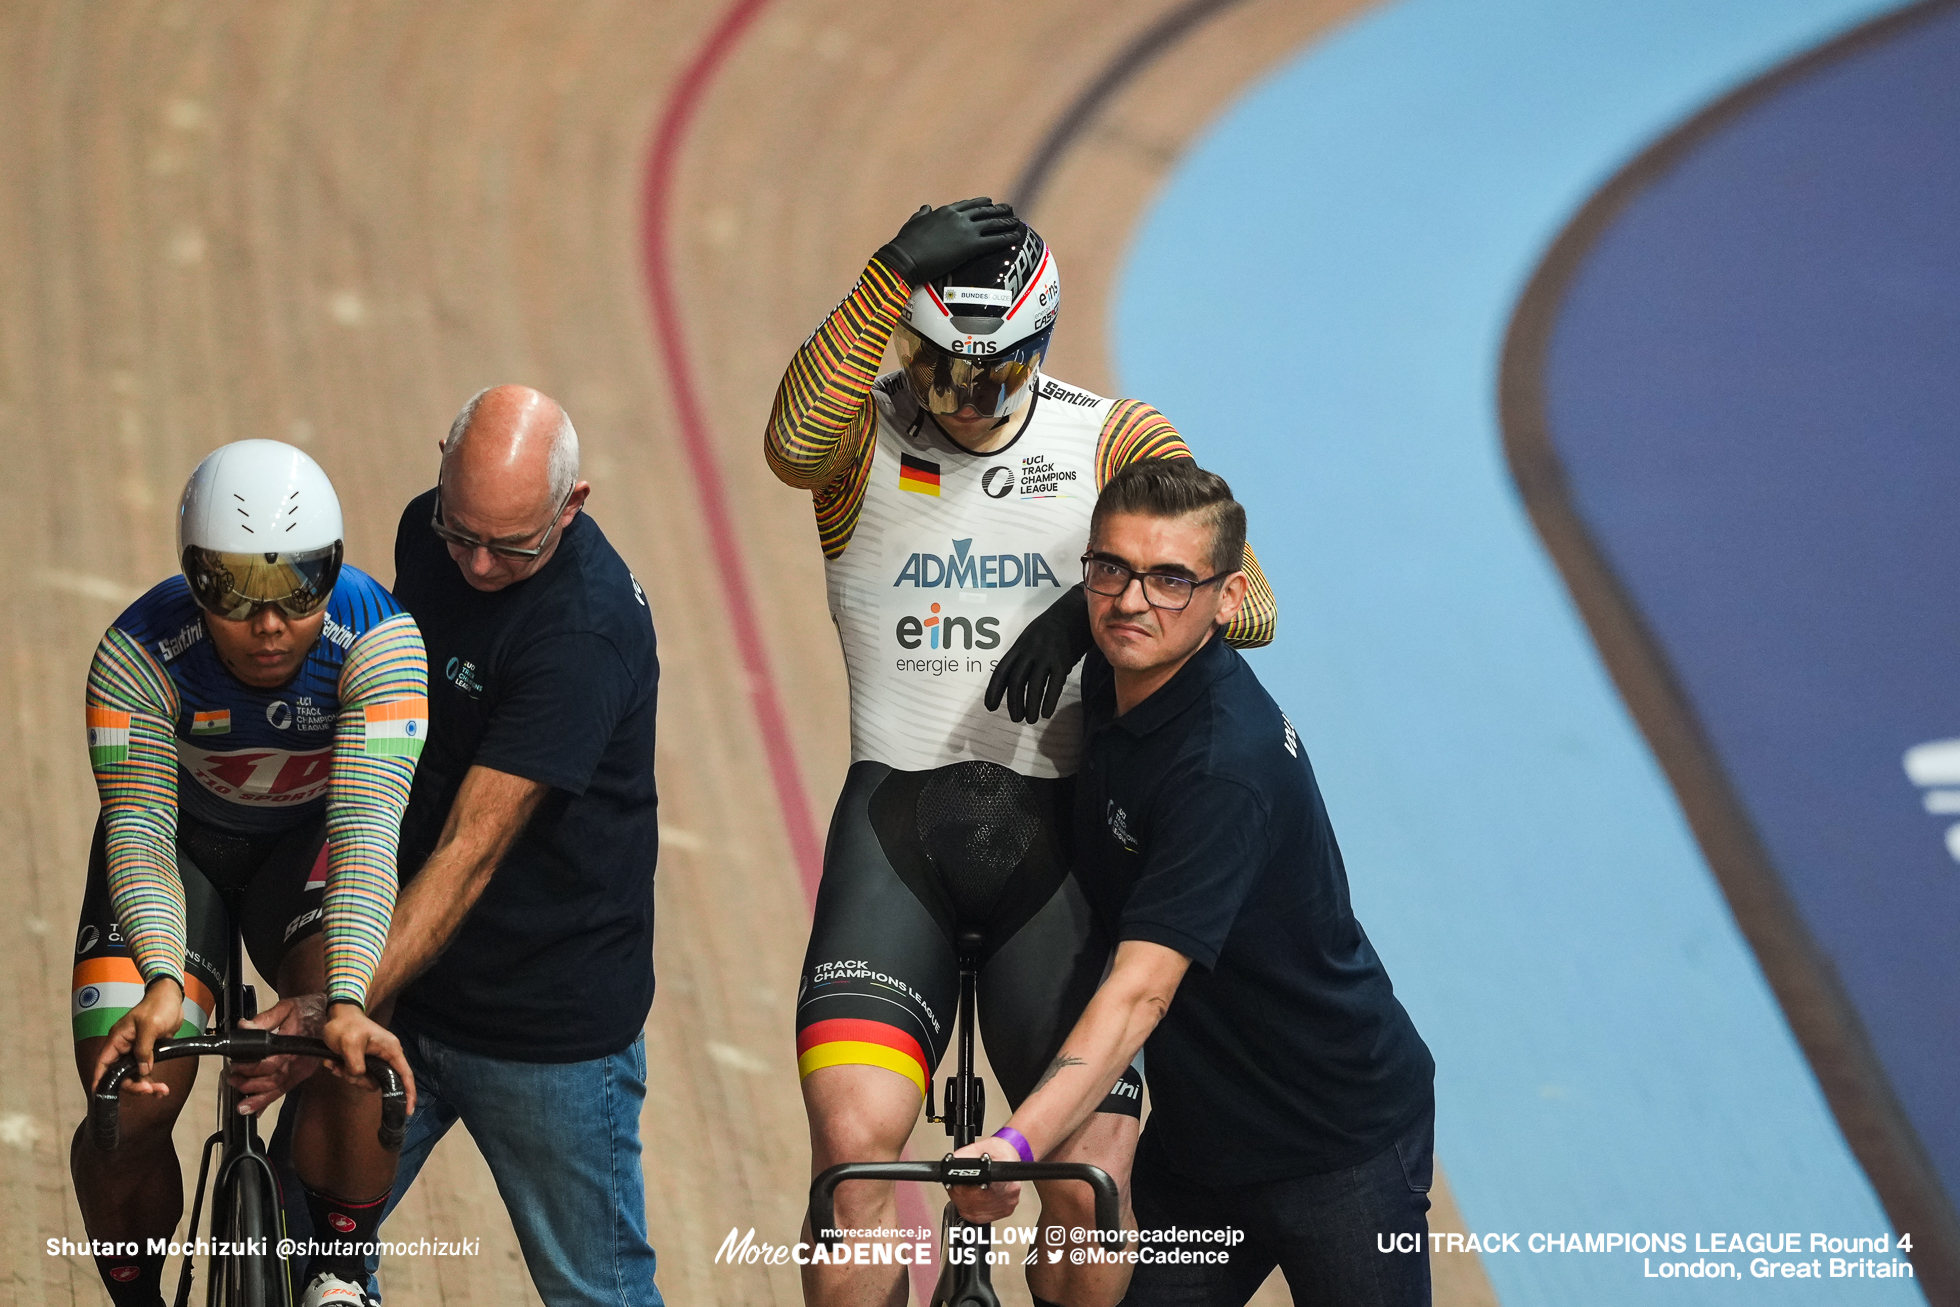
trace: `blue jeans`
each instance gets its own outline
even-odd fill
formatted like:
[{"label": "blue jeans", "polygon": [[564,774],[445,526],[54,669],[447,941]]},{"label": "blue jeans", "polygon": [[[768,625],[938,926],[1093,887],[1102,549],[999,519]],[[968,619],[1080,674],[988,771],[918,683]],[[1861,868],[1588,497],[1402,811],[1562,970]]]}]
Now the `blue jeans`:
[{"label": "blue jeans", "polygon": [[[1431,1300],[1426,1234],[1433,1166],[1433,1108],[1407,1126],[1390,1147],[1354,1167],[1325,1174],[1230,1187],[1212,1187],[1192,1182],[1152,1163],[1148,1132],[1140,1145],[1133,1175],[1133,1206],[1141,1230],[1242,1230],[1245,1239],[1234,1248],[1199,1242],[1142,1245],[1227,1254],[1226,1263],[1139,1264],[1122,1307],[1242,1307],[1276,1266],[1282,1269],[1297,1307],[1427,1307]],[[1380,1251],[1399,1246],[1423,1251]]]},{"label": "blue jeans", "polygon": [[[436,1144],[457,1120],[463,1120],[489,1166],[514,1226],[530,1274],[547,1307],[663,1307],[655,1282],[656,1256],[647,1239],[639,1121],[645,1094],[646,1061],[643,1035],[616,1055],[562,1065],[508,1061],[465,1052],[420,1034],[400,1031],[418,1091],[384,1221],[408,1190]],[[376,1261],[370,1258],[370,1292]]]}]

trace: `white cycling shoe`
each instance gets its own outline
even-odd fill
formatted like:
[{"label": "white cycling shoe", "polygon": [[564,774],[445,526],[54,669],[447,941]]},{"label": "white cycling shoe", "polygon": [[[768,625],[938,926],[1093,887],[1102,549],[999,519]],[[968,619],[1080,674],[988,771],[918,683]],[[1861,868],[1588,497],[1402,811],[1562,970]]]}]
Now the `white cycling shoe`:
[{"label": "white cycling shoe", "polygon": [[331,1272],[321,1272],[309,1283],[302,1302],[302,1307],[378,1307],[374,1299],[369,1297],[362,1286],[342,1280]]}]

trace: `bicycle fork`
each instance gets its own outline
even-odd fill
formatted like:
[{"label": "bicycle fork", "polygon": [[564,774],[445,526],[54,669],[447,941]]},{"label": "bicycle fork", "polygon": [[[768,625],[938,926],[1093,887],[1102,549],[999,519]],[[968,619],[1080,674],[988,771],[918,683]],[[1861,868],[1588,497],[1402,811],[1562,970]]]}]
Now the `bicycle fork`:
[{"label": "bicycle fork", "polygon": [[[985,1089],[974,1068],[974,1037],[976,1021],[978,954],[983,941],[974,932],[962,932],[959,940],[960,986],[957,1016],[957,1075],[948,1079],[944,1093],[945,1114],[934,1117],[928,1083],[927,1120],[943,1121],[956,1150],[975,1142],[984,1126]],[[943,1210],[941,1232],[942,1268],[931,1299],[931,1307],[998,1307],[998,1298],[991,1285],[988,1256],[993,1244],[991,1224],[966,1221],[949,1199]]]}]

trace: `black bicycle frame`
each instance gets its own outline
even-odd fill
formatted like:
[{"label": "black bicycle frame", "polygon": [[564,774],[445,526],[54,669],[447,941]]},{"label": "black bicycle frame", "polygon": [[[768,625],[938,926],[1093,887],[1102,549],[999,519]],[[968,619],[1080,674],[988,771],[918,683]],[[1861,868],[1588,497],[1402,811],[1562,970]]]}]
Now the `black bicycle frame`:
[{"label": "black bicycle frame", "polygon": [[[935,1162],[843,1163],[826,1169],[811,1183],[809,1212],[813,1240],[822,1241],[836,1239],[834,1192],[842,1182],[857,1180],[907,1181],[985,1185],[994,1181],[1076,1180],[1092,1186],[1097,1229],[1112,1237],[1120,1230],[1120,1197],[1114,1180],[1102,1168],[1086,1163],[999,1162],[989,1158],[956,1158],[950,1154]],[[943,1116],[934,1116],[929,1083],[926,1107],[928,1121],[943,1121],[956,1149],[975,1142],[983,1128],[984,1084],[974,1072],[974,1039],[979,937],[964,931],[959,940],[960,991],[957,1021],[957,1074],[946,1081]],[[999,1307],[984,1251],[992,1247],[991,1224],[966,1221],[948,1202],[942,1244],[946,1254],[930,1307]],[[950,1253],[955,1244],[980,1252],[969,1262],[953,1262]],[[963,1235],[957,1242],[951,1235],[955,1229]]]},{"label": "black bicycle frame", "polygon": [[[284,1054],[339,1061],[337,1054],[319,1039],[240,1027],[239,1021],[256,1015],[255,989],[243,982],[242,937],[234,925],[228,945],[227,963],[215,1028],[223,1033],[156,1040],[153,1057],[156,1063],[187,1057],[216,1056],[228,1063],[218,1091],[219,1128],[204,1143],[187,1244],[195,1246],[213,1148],[220,1149],[220,1162],[212,1197],[213,1236],[231,1241],[242,1232],[221,1228],[229,1221],[228,1200],[238,1192],[242,1170],[261,1170],[277,1216],[278,1177],[257,1130],[257,1116],[238,1112],[239,1092],[230,1084],[229,1064]],[[105,1070],[90,1098],[90,1135],[95,1148],[114,1152],[119,1142],[120,1090],[137,1066],[133,1054],[118,1059]],[[396,1070],[378,1059],[369,1059],[366,1073],[382,1093],[382,1120],[376,1136],[385,1150],[399,1151],[406,1131],[406,1091]],[[268,1254],[280,1262],[280,1303],[291,1304],[290,1270],[276,1251],[277,1231],[267,1230]],[[187,1251],[174,1300],[175,1307],[187,1307],[193,1279],[193,1256]],[[213,1255],[206,1303],[217,1304],[225,1260]],[[240,921],[238,895],[233,893],[226,902],[232,923]]]}]

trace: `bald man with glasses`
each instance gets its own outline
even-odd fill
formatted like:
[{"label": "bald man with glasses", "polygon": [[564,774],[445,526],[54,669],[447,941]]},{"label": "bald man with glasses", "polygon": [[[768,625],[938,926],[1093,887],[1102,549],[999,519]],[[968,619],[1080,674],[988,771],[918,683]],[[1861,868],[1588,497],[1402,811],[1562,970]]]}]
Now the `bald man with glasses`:
[{"label": "bald man with glasses", "polygon": [[646,1071],[643,1029],[652,998],[653,881],[657,851],[654,723],[658,669],[651,617],[642,589],[584,508],[591,486],[578,478],[578,438],[560,406],[526,386],[498,386],[471,399],[444,438],[438,485],[406,508],[397,533],[395,594],[429,639],[431,740],[402,828],[403,891],[372,993],[395,1001],[391,1017],[423,1090],[404,1148],[393,1194],[404,1194],[443,1132],[462,1119],[496,1176],[539,1293],[548,1304],[660,1304],[646,1227],[639,1121]]}]

